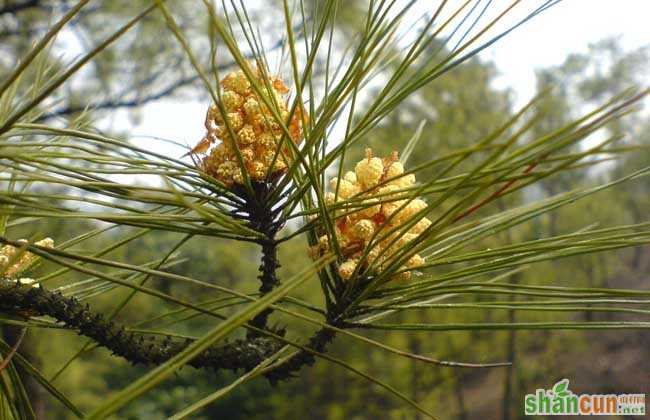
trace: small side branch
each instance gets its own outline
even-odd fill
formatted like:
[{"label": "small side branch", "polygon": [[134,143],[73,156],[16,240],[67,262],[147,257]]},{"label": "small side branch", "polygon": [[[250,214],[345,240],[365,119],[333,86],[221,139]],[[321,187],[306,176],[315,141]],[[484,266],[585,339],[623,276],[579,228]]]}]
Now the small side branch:
[{"label": "small side branch", "polygon": [[[160,365],[185,349],[193,340],[174,340],[169,337],[161,338],[131,332],[111,321],[106,320],[101,314],[93,312],[87,304],[83,304],[73,297],[65,297],[61,293],[17,284],[10,281],[0,280],[0,310],[20,317],[49,316],[64,324],[66,328],[77,331],[81,335],[86,336],[115,355],[125,359],[134,365]],[[192,360],[188,364],[198,369],[228,370],[235,371],[240,369],[248,371],[280,350],[286,343],[271,337],[257,335],[243,339],[238,339],[224,345],[212,346]],[[265,375],[272,384],[292,378],[303,366],[312,365],[315,361],[314,355],[303,350]],[[324,328],[311,337],[306,347],[317,352],[324,352],[328,343],[334,339],[335,331]]]},{"label": "small side branch", "polygon": [[[129,332],[125,328],[105,319],[102,315],[92,312],[89,306],[81,303],[75,298],[64,296],[58,292],[52,292],[44,289],[18,285],[12,282],[1,280],[0,285],[0,310],[24,317],[40,315],[47,315],[64,324],[66,328],[78,331],[79,334],[90,338],[98,344],[133,364],[156,365],[163,363],[184,350],[193,340],[174,340],[169,337],[162,338]],[[209,368],[216,370],[224,369],[235,371],[239,369],[249,370],[279,350],[284,344],[271,338],[258,336],[253,339],[239,339],[224,345],[210,347],[188,364],[198,369]]]},{"label": "small side branch", "polygon": [[[287,380],[293,378],[299,370],[306,366],[312,366],[315,362],[315,357],[312,353],[305,351],[301,351],[275,369],[269,372],[265,375],[272,385],[282,380]],[[328,344],[335,338],[335,331],[330,329],[322,328],[315,333],[310,339],[306,347],[319,353],[325,353]]]}]

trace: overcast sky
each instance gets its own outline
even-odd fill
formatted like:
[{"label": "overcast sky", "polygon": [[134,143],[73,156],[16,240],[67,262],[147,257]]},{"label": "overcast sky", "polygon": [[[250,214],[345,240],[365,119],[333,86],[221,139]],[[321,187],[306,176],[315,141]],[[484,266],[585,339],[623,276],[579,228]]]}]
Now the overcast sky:
[{"label": "overcast sky", "polygon": [[[485,59],[494,61],[500,73],[496,86],[513,88],[517,104],[521,104],[532,96],[534,88],[534,69],[561,63],[568,54],[576,52],[585,52],[589,44],[609,36],[620,36],[622,45],[628,50],[650,43],[650,0],[564,0],[527,23],[480,55]],[[163,100],[145,106],[140,124],[132,125],[126,117],[126,112],[118,112],[110,118],[114,128],[131,129],[132,135],[142,135],[162,137],[192,144],[200,139],[203,134],[203,119],[208,103],[198,102],[180,102],[176,100]],[[512,0],[493,0],[491,12],[496,13],[509,5]],[[523,9],[528,10],[541,2],[536,0],[522,0]],[[417,13],[423,12],[437,3],[425,1]]]},{"label": "overcast sky", "polygon": [[650,0],[565,0],[535,18],[519,29],[518,35],[506,37],[482,57],[493,60],[502,74],[498,83],[515,88],[521,103],[532,97],[534,85],[534,70],[545,66],[560,64],[568,54],[576,52],[585,52],[589,44],[610,36],[620,36],[622,45],[628,50],[650,44]]}]

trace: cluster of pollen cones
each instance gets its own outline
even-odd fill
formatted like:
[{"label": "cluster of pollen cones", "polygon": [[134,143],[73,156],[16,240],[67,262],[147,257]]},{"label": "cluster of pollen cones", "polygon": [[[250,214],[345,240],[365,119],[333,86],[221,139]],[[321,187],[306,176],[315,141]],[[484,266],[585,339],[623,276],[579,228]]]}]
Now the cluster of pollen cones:
[{"label": "cluster of pollen cones", "polygon": [[[256,80],[256,90],[243,70],[230,73],[221,81],[220,106],[213,104],[208,109],[205,122],[206,135],[192,151],[193,154],[205,154],[200,163],[201,168],[207,173],[229,187],[244,183],[243,163],[246,173],[252,181],[264,182],[286,171],[292,154],[286,142],[300,143],[302,135],[302,125],[307,117],[299,106],[291,116],[287,102],[288,88],[281,79],[267,74],[262,67],[251,71]],[[357,163],[354,171],[349,171],[340,179],[331,179],[331,190],[324,199],[329,206],[342,201],[346,214],[336,218],[335,227],[336,240],[343,260],[338,266],[339,275],[347,281],[371,264],[378,273],[392,263],[399,250],[419,236],[431,223],[424,215],[428,205],[420,198],[405,198],[404,192],[415,184],[415,175],[405,172],[396,152],[385,158],[374,157],[371,150],[367,149],[365,158]],[[424,258],[415,253],[397,270],[394,279],[410,279],[412,270],[424,264]],[[311,251],[315,257],[333,251],[328,235],[320,235],[318,245]],[[408,223],[416,217],[417,223]]]},{"label": "cluster of pollen cones", "polygon": [[[331,192],[326,193],[325,200],[329,206],[342,201],[346,215],[336,219],[335,226],[336,239],[344,260],[338,266],[339,275],[345,280],[351,279],[355,273],[359,273],[370,264],[374,264],[375,271],[380,272],[396,257],[396,253],[413,240],[431,224],[430,220],[422,216],[426,213],[427,203],[418,198],[404,198],[406,190],[415,184],[415,175],[405,172],[396,152],[386,158],[373,157],[372,150],[367,148],[365,158],[357,163],[354,171],[347,172],[341,179],[335,178],[330,181]],[[398,280],[405,280],[411,278],[411,270],[423,265],[425,261],[419,254],[413,254],[392,278]],[[330,241],[326,234],[319,237],[319,243],[311,252],[316,256],[332,251]]]},{"label": "cluster of pollen cones", "polygon": [[[39,257],[29,252],[25,252],[23,249],[17,248],[11,245],[5,245],[0,250],[0,272],[4,278],[18,283],[24,285],[31,285],[34,287],[39,287],[38,282],[30,278],[19,278],[20,274],[31,266]],[[48,248],[54,247],[54,241],[50,238],[46,238],[36,242],[35,245]],[[17,241],[26,245],[28,242],[24,239]]]},{"label": "cluster of pollen cones", "polygon": [[[289,163],[290,149],[287,141],[297,144],[301,141],[302,122],[305,117],[300,106],[291,116],[286,97],[289,90],[281,79],[266,74],[258,67],[253,73],[256,78],[258,93],[252,85],[243,70],[228,73],[221,82],[220,107],[214,104],[208,108],[205,123],[207,133],[191,153],[207,154],[201,161],[201,168],[210,175],[228,186],[245,183],[241,163],[242,162],[251,181],[263,181],[285,172]],[[278,121],[283,121],[287,132]]]}]

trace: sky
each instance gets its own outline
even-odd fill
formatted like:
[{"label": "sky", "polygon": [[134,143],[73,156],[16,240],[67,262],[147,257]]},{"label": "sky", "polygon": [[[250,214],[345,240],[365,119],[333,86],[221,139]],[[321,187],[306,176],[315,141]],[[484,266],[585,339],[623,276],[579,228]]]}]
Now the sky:
[{"label": "sky", "polygon": [[[650,0],[564,0],[533,19],[480,54],[483,59],[493,61],[500,73],[494,85],[501,88],[512,88],[516,106],[525,103],[534,93],[535,69],[560,64],[568,54],[586,52],[589,44],[607,37],[616,36],[627,51],[650,43]],[[135,124],[129,119],[126,111],[117,112],[104,122],[116,128],[129,130],[135,140],[140,135],[166,138],[190,145],[194,144],[204,135],[203,120],[208,104],[200,101],[182,102],[176,99],[158,101],[145,106],[142,112],[142,118]],[[496,14],[511,4],[511,0],[493,0],[489,10]],[[423,1],[413,14],[421,16],[439,2]],[[522,0],[522,11],[529,11],[541,2],[537,0]],[[505,21],[497,29],[503,30],[509,22]],[[648,80],[650,86],[650,74]]]},{"label": "sky", "polygon": [[[539,68],[561,64],[569,53],[586,52],[589,44],[610,36],[620,37],[621,45],[628,50],[650,44],[650,0],[566,0],[539,15],[520,28],[516,36],[507,36],[482,56],[495,62],[501,74],[497,85],[514,87],[519,105],[532,97],[534,90],[534,71]],[[650,74],[647,79],[650,85]]]}]

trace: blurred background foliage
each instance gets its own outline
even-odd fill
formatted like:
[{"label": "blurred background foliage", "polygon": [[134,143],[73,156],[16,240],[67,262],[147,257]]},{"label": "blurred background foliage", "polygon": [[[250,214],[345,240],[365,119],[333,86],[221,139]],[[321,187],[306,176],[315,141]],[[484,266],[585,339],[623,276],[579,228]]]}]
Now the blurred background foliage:
[{"label": "blurred background foliage", "polygon": [[[638,392],[650,390],[649,334],[635,331],[539,331],[480,332],[476,331],[396,333],[376,331],[367,334],[395,347],[445,360],[463,361],[512,360],[511,368],[469,369],[431,366],[357,344],[342,336],[331,347],[331,353],[403,390],[443,418],[521,418],[523,395],[567,377],[580,392]],[[153,13],[64,88],[60,101],[43,106],[41,120],[76,119],[90,103],[82,118],[97,122],[125,109],[135,121],[142,107],[162,98],[182,101],[188,97],[209,99],[173,37],[166,35],[161,14]],[[416,165],[455,149],[472,145],[515,114],[511,91],[494,88],[495,65],[475,57],[410,98],[366,136],[365,142],[350,152],[349,162],[354,162],[368,145],[382,155],[401,148],[423,122],[420,141],[408,165]],[[295,419],[307,417],[317,419],[416,419],[419,415],[363,380],[323,361],[273,388],[262,378],[236,390],[223,400],[205,409],[196,419]],[[561,65],[537,70],[536,90],[547,94],[536,106],[540,119],[532,134],[543,134],[566,124],[582,110],[590,108],[632,84],[640,85],[648,71],[648,49],[624,51],[614,38],[595,42],[586,53],[569,55]],[[576,231],[597,220],[599,227],[642,222],[650,210],[650,186],[643,180],[622,184],[504,233],[481,247],[510,243],[513,236],[528,239]],[[650,249],[638,248],[538,263],[510,279],[540,284],[649,289]],[[257,288],[258,248],[233,242],[198,238],[185,244],[172,271],[252,292]],[[619,176],[650,164],[650,118],[642,112],[608,125],[606,135],[626,134],[626,142],[647,146],[614,162],[562,174],[507,197],[508,206]],[[110,391],[123,388],[146,371],[111,356],[106,350],[95,348],[76,360],[53,382],[83,410],[96,406]],[[5,0],[0,3],[0,75],[7,72],[50,22],[52,9],[66,9],[72,2],[50,0]],[[118,415],[124,419],[161,419],[236,378],[226,373],[203,372],[186,367],[172,380],[166,382]],[[50,378],[85,344],[85,339],[70,332],[44,329],[32,330],[20,350]],[[135,2],[117,0],[88,6],[65,33],[84,49],[93,44],[126,17],[133,15]],[[414,311],[397,315],[405,322],[431,322],[522,321],[530,318],[528,313],[504,309],[475,312],[470,309],[440,309],[434,315]],[[152,232],[109,256],[141,264],[164,255],[180,238],[177,233]],[[46,225],[13,227],[10,237],[37,237],[46,234],[62,242],[92,228],[94,224],[52,219]],[[204,9],[181,2],[169,2],[188,38],[200,48],[206,24]],[[280,248],[283,279],[308,263],[304,238],[299,237]],[[139,295],[118,317],[128,323],[163,312],[158,300]],[[43,419],[62,419],[71,416],[35,384],[29,384],[32,398]],[[198,292],[187,285],[152,279],[162,290],[180,298]],[[119,290],[88,299],[93,308],[108,310],[124,291]],[[353,32],[358,22],[353,6],[342,11],[337,22],[342,31]],[[202,331],[202,316],[196,316],[192,323],[186,323],[176,332],[196,336]],[[304,299],[320,303],[321,290],[316,283],[301,290]],[[265,31],[282,31],[271,20],[253,14]],[[574,318],[611,319],[608,313],[577,312]],[[46,59],[55,71],[59,59],[54,49]],[[551,312],[535,314],[535,320],[556,319]],[[102,242],[85,245],[85,252],[102,249]],[[280,324],[292,322],[276,314],[272,320]],[[292,334],[309,327],[293,325]],[[505,302],[526,297],[502,296]],[[9,327],[4,327],[6,337],[16,333]],[[108,244],[114,232],[104,234]],[[39,268],[48,273],[47,263]]]}]

